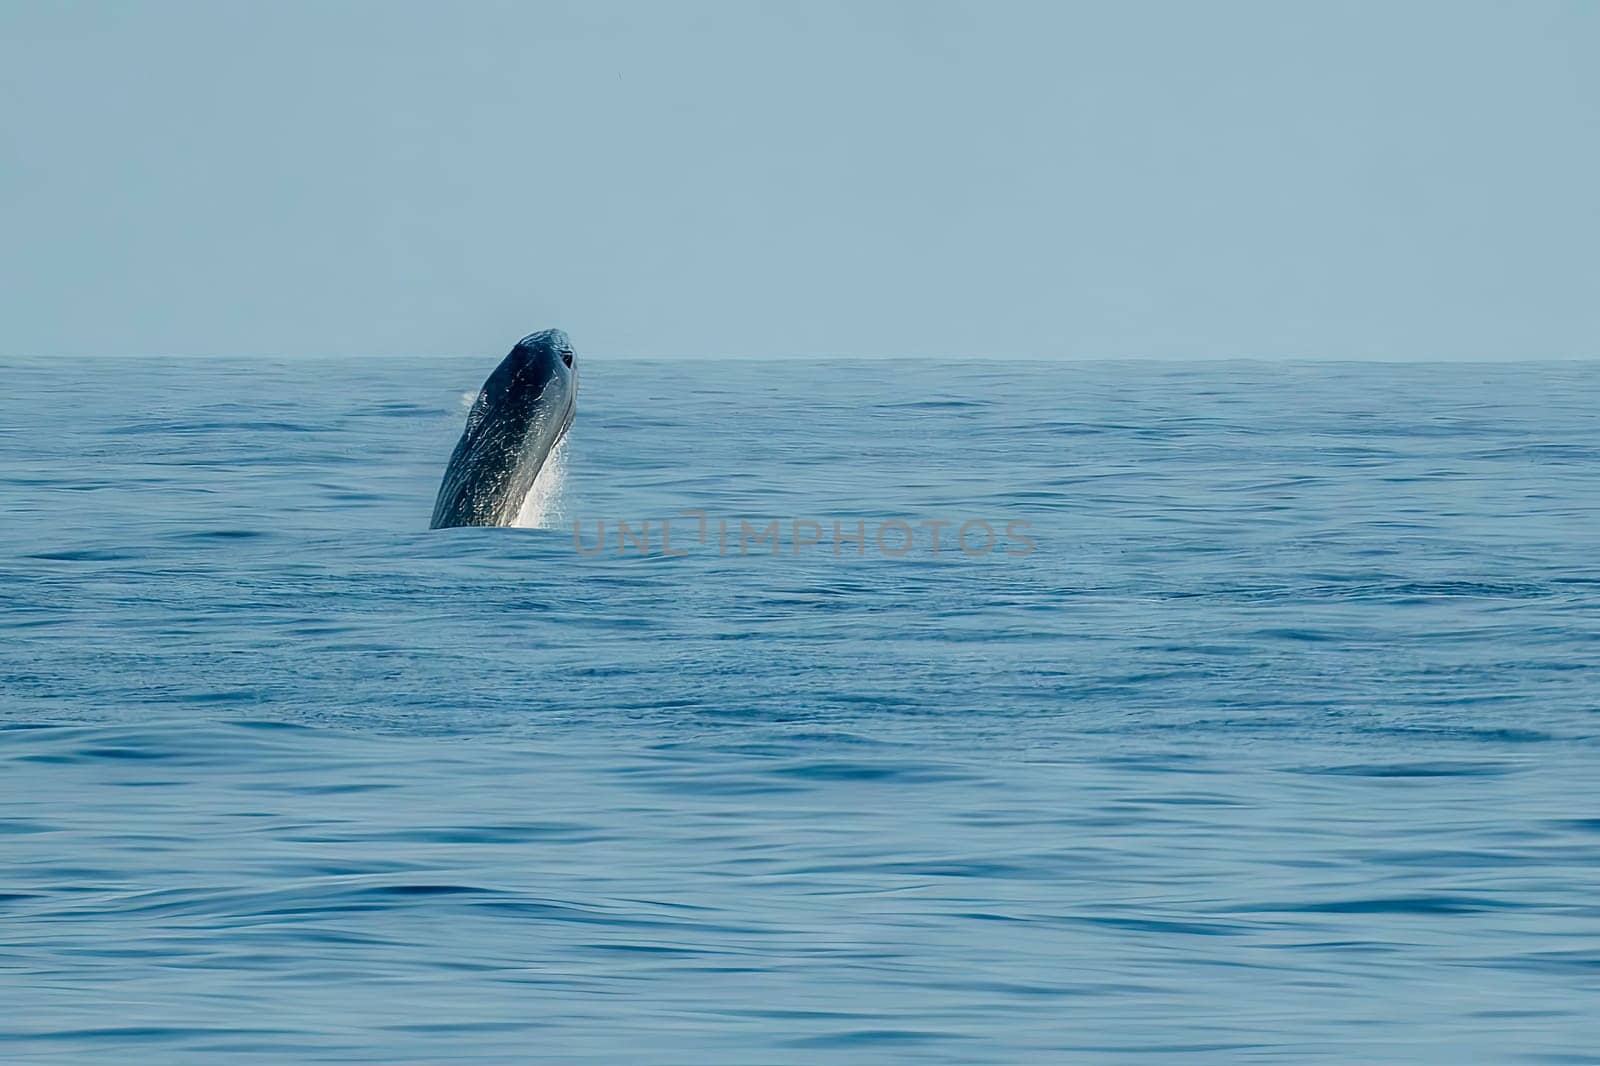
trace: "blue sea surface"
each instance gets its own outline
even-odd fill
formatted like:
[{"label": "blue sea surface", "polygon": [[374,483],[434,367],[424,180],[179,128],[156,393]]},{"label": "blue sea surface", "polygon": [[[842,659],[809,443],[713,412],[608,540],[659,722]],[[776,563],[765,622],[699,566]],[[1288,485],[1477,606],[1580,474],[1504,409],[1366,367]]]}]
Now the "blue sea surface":
[{"label": "blue sea surface", "polygon": [[[440,473],[492,356],[480,359],[5,361],[0,404],[0,1062],[31,1063],[873,1063],[1600,1062],[1600,365],[583,361],[579,409],[547,529],[425,529]],[[962,524],[994,528],[992,550],[951,547]],[[651,521],[650,551],[616,538]]]}]

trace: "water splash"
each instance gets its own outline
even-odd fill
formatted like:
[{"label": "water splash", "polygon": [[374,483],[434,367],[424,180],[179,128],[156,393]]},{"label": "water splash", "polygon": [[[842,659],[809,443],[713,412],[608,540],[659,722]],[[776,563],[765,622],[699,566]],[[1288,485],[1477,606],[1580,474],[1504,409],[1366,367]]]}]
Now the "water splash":
[{"label": "water splash", "polygon": [[522,504],[514,524],[517,528],[556,528],[562,524],[561,497],[565,476],[565,460],[568,438],[564,437],[550,453]]}]

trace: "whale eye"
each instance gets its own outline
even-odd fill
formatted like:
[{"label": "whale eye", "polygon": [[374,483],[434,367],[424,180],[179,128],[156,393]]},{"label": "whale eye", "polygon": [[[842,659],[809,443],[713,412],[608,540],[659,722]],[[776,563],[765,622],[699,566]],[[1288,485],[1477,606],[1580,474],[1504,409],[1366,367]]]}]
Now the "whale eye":
[{"label": "whale eye", "polygon": [[573,365],[573,358],[574,352],[570,349],[562,349],[560,353],[563,363],[570,369]]}]

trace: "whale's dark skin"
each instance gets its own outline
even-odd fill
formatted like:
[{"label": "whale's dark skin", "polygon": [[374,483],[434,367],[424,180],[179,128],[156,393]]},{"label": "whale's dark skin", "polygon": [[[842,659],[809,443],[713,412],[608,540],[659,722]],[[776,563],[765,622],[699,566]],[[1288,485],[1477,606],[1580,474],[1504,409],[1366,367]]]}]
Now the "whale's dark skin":
[{"label": "whale's dark skin", "polygon": [[548,457],[562,439],[574,417],[578,381],[575,356],[566,333],[552,328],[523,338],[488,378],[469,412],[465,428],[446,468],[429,527],[512,526],[527,494]]}]

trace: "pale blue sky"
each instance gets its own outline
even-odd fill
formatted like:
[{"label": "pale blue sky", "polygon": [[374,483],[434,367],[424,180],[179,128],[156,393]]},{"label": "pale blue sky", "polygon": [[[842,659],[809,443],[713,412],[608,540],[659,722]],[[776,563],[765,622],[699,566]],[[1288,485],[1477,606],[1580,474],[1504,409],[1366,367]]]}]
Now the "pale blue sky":
[{"label": "pale blue sky", "polygon": [[1384,0],[1044,3],[872,2],[201,2],[0,0],[0,353],[494,353],[534,328],[562,326],[588,355],[893,355],[1492,358],[1600,356],[1600,4],[1589,0]]}]

